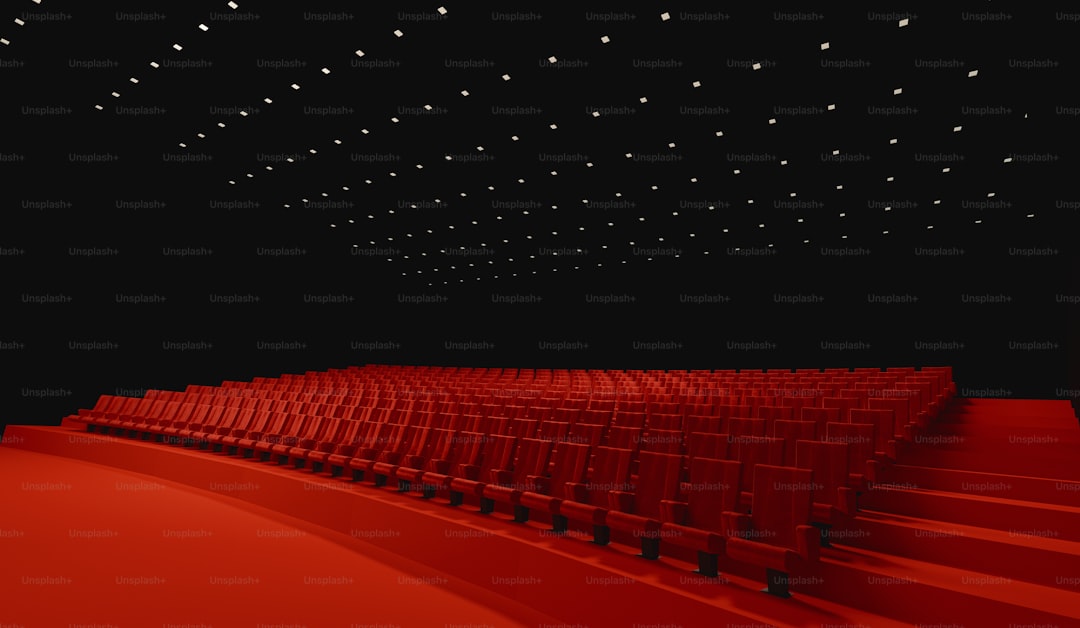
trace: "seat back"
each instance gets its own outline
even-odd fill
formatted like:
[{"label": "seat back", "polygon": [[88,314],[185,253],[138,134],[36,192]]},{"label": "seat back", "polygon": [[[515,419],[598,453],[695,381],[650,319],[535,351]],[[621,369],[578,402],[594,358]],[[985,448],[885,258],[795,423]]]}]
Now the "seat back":
[{"label": "seat back", "polygon": [[849,468],[848,445],[844,443],[799,440],[796,444],[796,467],[813,470],[815,484],[813,494],[813,501],[818,503],[841,506],[838,488],[847,486],[849,482]]},{"label": "seat back", "polygon": [[691,459],[700,457],[724,460],[729,459],[729,434],[693,432],[688,435],[687,443],[688,455]]},{"label": "seat back", "polygon": [[688,519],[687,524],[696,528],[718,532],[723,530],[722,513],[736,510],[738,502],[741,479],[742,465],[738,461],[722,460],[704,457],[700,457],[689,460],[689,481],[681,488],[687,504]]},{"label": "seat back", "polygon": [[632,450],[605,446],[595,447],[595,454],[592,461],[592,467],[589,471],[587,485],[588,503],[604,507],[608,505],[608,491],[613,490],[633,490],[630,480],[630,463],[632,454]]},{"label": "seat back", "polygon": [[796,442],[800,440],[817,440],[817,424],[812,421],[798,421],[778,420],[773,423],[773,437],[783,439],[785,443],[785,452],[783,466],[795,466],[796,450]]},{"label": "seat back", "polygon": [[796,535],[796,526],[808,525],[810,520],[814,478],[814,472],[808,469],[761,464],[753,469],[753,498],[751,516],[753,540],[763,543],[782,547],[795,551],[799,550]]},{"label": "seat back", "polygon": [[641,451],[639,455],[637,480],[634,492],[634,514],[659,519],[661,518],[661,500],[674,500],[680,496],[680,484],[684,462],[684,457],[680,455]]}]

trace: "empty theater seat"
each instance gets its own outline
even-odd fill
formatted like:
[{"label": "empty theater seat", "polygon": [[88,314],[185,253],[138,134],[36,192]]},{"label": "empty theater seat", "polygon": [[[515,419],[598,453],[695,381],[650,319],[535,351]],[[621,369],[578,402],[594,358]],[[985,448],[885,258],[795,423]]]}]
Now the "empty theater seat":
[{"label": "empty theater seat", "polygon": [[514,509],[514,521],[523,522],[528,520],[528,510],[520,505],[521,496],[526,491],[535,491],[537,487],[533,479],[547,473],[549,459],[553,446],[553,441],[528,438],[520,438],[518,442],[516,458],[512,463],[512,468],[492,469],[490,482],[481,489],[481,512],[487,513],[492,512],[497,504],[509,505]]},{"label": "empty theater seat", "polygon": [[819,531],[810,522],[814,475],[812,470],[761,464],[753,470],[754,488],[751,514],[729,511],[724,513],[725,553],[730,559],[766,568],[767,593],[782,597],[789,597],[788,577],[818,560],[820,550]]},{"label": "empty theater seat", "polygon": [[586,482],[566,484],[568,500],[560,504],[560,514],[568,521],[572,521],[592,526],[593,542],[604,545],[609,542],[610,532],[606,524],[608,508],[608,493],[612,490],[629,490],[632,486],[630,479],[631,450],[602,446],[596,448]]},{"label": "empty theater seat", "polygon": [[813,498],[811,516],[811,523],[821,529],[821,546],[829,546],[829,529],[841,519],[856,516],[856,490],[850,486],[848,447],[847,443],[801,440],[796,443],[796,467],[813,470],[814,476]]},{"label": "empty theater seat", "polygon": [[670,544],[697,550],[699,568],[697,573],[709,577],[717,577],[719,556],[723,554],[726,540],[723,525],[723,513],[736,511],[739,495],[740,479],[742,466],[740,462],[699,457],[690,460],[688,481],[680,487],[683,501],[661,500],[661,523],[660,534],[661,544]]},{"label": "empty theater seat", "polygon": [[550,471],[546,474],[530,476],[528,480],[532,488],[525,490],[521,495],[518,501],[519,510],[517,514],[520,521],[528,521],[530,509],[541,509],[551,516],[553,530],[560,532],[567,530],[566,519],[560,512],[560,506],[568,496],[567,484],[578,484],[585,481],[592,450],[590,444],[565,442],[559,444],[551,457]]},{"label": "empty theater seat", "polygon": [[612,532],[624,532],[641,539],[641,556],[652,559],[659,557],[661,516],[661,500],[678,500],[684,462],[683,456],[645,451],[639,453],[638,470],[634,491],[614,490],[609,492],[609,510],[605,522]]}]

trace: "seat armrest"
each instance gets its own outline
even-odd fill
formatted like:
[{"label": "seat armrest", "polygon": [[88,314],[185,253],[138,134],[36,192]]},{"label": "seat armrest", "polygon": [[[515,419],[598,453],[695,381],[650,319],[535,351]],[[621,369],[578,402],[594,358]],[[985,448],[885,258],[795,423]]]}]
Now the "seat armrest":
[{"label": "seat armrest", "polygon": [[726,511],[722,513],[722,521],[725,538],[735,537],[736,538],[744,538],[749,530],[751,519],[749,515],[730,511]]},{"label": "seat armrest", "polygon": [[684,525],[688,518],[688,503],[679,501],[669,500],[661,500],[660,505],[660,512],[662,521],[666,523],[674,523]]},{"label": "seat armrest", "polygon": [[814,562],[818,561],[820,554],[821,532],[819,528],[809,525],[797,525],[796,530],[797,553],[805,560],[810,562]]},{"label": "seat armrest", "polygon": [[609,492],[609,508],[616,511],[627,513],[633,513],[635,504],[635,493],[631,492],[613,490]]}]

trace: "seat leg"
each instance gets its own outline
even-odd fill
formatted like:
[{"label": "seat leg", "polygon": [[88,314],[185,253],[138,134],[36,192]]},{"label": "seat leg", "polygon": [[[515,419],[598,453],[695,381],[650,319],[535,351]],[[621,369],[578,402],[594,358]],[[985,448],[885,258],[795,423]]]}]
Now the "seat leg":
[{"label": "seat leg", "polygon": [[388,476],[381,474],[374,474],[374,486],[379,487],[385,486],[387,484]]},{"label": "seat leg", "polygon": [[557,533],[563,533],[567,531],[568,527],[568,517],[561,515],[552,515],[552,530]]},{"label": "seat leg", "polygon": [[610,528],[605,525],[595,524],[593,532],[593,543],[600,545],[608,545],[610,542]]},{"label": "seat leg", "polygon": [[784,572],[772,569],[767,569],[767,580],[768,584],[767,588],[761,591],[777,597],[786,598],[790,598],[791,594],[788,587],[788,574]]},{"label": "seat leg", "polygon": [[364,470],[352,469],[352,478],[354,482],[358,482],[363,480],[364,474]]},{"label": "seat leg", "polygon": [[399,479],[398,482],[398,492],[409,492],[411,489],[411,484],[409,480]]},{"label": "seat leg", "polygon": [[481,497],[480,500],[480,512],[483,514],[489,514],[493,512],[495,507],[495,502],[493,499]]},{"label": "seat leg", "polygon": [[660,548],[660,539],[656,538],[642,537],[641,542],[642,551],[641,556],[644,558],[651,560],[655,560],[659,558]]},{"label": "seat leg", "polygon": [[463,493],[459,491],[450,491],[450,495],[449,504],[452,506],[459,506],[463,504]]},{"label": "seat leg", "polygon": [[716,577],[719,575],[718,568],[719,559],[718,555],[698,550],[698,563],[699,567],[697,573],[706,577]]},{"label": "seat leg", "polygon": [[323,463],[316,461],[312,461],[311,466],[313,473],[321,473],[324,467]]},{"label": "seat leg", "polygon": [[529,521],[530,513],[528,507],[523,506],[519,505],[514,505],[514,521],[520,523],[524,523]]},{"label": "seat leg", "polygon": [[829,524],[815,522],[811,524],[819,528],[820,534],[820,547],[827,548],[832,547],[830,541],[829,534],[831,527]]}]

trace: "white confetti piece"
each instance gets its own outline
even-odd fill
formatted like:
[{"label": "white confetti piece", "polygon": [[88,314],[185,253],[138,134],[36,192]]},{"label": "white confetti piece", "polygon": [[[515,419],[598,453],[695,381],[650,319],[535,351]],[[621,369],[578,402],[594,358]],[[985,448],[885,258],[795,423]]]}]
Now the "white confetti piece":
[{"label": "white confetti piece", "polygon": [[1008,163],[1012,162],[1012,158],[1010,157],[1004,159],[1004,163]]},{"label": "white confetti piece", "polygon": [[129,78],[129,81],[134,84],[138,84],[139,82],[137,78],[133,77]]},{"label": "white confetti piece", "polygon": [[595,111],[591,113],[593,117],[600,117],[600,113],[597,111]]},{"label": "white confetti piece", "polygon": [[752,69],[755,70],[760,70],[762,66],[761,67],[761,63],[755,63],[752,65]]},{"label": "white confetti piece", "polygon": [[776,119],[774,118],[772,118],[768,120],[768,124],[772,125],[776,124]]},{"label": "white confetti piece", "polygon": [[231,0],[228,4],[229,7],[235,10],[239,8],[239,6],[236,2],[232,1]]},{"label": "white confetti piece", "polygon": [[969,79],[978,75],[978,70],[970,70],[967,75]]},{"label": "white confetti piece", "polygon": [[899,143],[897,138],[892,138],[888,141],[890,145]]},{"label": "white confetti piece", "polygon": [[15,18],[14,23],[19,26],[23,26],[25,23],[22,19],[18,18]]},{"label": "white confetti piece", "polygon": [[200,24],[199,23],[198,28],[204,32],[207,32],[209,29],[209,27],[204,24]]},{"label": "white confetti piece", "polygon": [[362,57],[366,54],[361,50],[356,50],[355,53],[355,55],[359,57]]},{"label": "white confetti piece", "polygon": [[290,87],[294,90],[299,90],[300,88],[300,86],[298,84],[294,83]]},{"label": "white confetti piece", "polygon": [[701,82],[699,81],[695,81],[691,84],[694,88],[698,88],[701,86]]},{"label": "white confetti piece", "polygon": [[321,72],[325,75],[326,75],[330,74],[330,70],[328,68],[324,67],[321,70]]},{"label": "white confetti piece", "polygon": [[249,115],[248,112],[244,111],[240,111],[240,115],[243,117],[247,117]]},{"label": "white confetti piece", "polygon": [[902,88],[895,88],[893,91],[893,95],[898,95],[902,94]]},{"label": "white confetti piece", "polygon": [[557,58],[554,56],[549,56],[547,60],[548,60],[549,63],[553,64],[557,63]]},{"label": "white confetti piece", "polygon": [[160,64],[156,62],[150,62],[149,66],[150,65],[153,68],[158,69],[160,66]]},{"label": "white confetti piece", "polygon": [[437,12],[441,15],[446,15],[448,11],[445,7],[442,6],[438,7]]},{"label": "white confetti piece", "polygon": [[178,43],[173,45],[173,48],[178,51],[182,51],[183,49],[183,47],[179,44]]},{"label": "white confetti piece", "polygon": [[95,105],[95,109],[99,110],[99,111],[103,110],[103,106],[99,104],[97,105]]},{"label": "white confetti piece", "polygon": [[662,21],[666,21],[670,20],[670,13],[668,12],[664,12],[660,14],[660,16]]},{"label": "white confetti piece", "polygon": [[944,167],[942,170],[942,173],[949,173],[951,170],[952,169],[948,167]]},{"label": "white confetti piece", "polygon": [[720,137],[724,135],[723,131],[716,131],[715,134],[715,136]]},{"label": "white confetti piece", "polygon": [[830,48],[830,43],[828,42],[823,42],[820,46],[821,51],[822,50],[826,50]]},{"label": "white confetti piece", "polygon": [[834,104],[830,104],[827,106],[827,110],[832,111],[836,109],[836,105]]},{"label": "white confetti piece", "polygon": [[0,44],[5,45],[10,45],[10,41],[8,39],[4,38],[0,38]]},{"label": "white confetti piece", "polygon": [[502,74],[502,79],[505,81],[509,81],[511,78],[509,74],[504,74],[503,76]]},{"label": "white confetti piece", "polygon": [[647,98],[643,96],[644,97],[639,98],[639,102],[643,104],[647,103],[648,102]]},{"label": "white confetti piece", "polygon": [[273,100],[267,97],[268,98],[264,98],[264,102],[267,104],[272,104]]},{"label": "white confetti piece", "polygon": [[469,95],[469,94],[468,90],[463,90],[460,92],[462,96],[468,97]]},{"label": "white confetti piece", "polygon": [[962,126],[956,126],[953,128],[953,132],[959,132],[962,130]]},{"label": "white confetti piece", "polygon": [[904,18],[899,21],[898,26],[899,27],[904,27],[908,26],[909,22],[909,18]]},{"label": "white confetti piece", "polygon": [[118,92],[114,91],[110,93],[112,94],[111,95],[116,98],[120,97],[120,95]]},{"label": "white confetti piece", "polygon": [[394,35],[399,38],[403,36],[403,32],[399,29],[394,31]]}]

